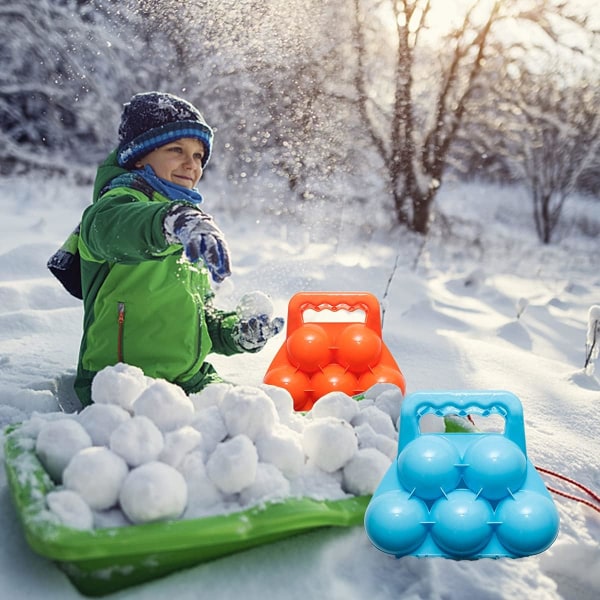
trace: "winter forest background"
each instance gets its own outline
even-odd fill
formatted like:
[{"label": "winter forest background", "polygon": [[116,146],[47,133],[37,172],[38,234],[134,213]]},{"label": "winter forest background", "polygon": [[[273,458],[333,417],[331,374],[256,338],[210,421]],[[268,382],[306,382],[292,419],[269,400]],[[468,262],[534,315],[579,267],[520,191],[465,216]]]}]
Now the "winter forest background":
[{"label": "winter forest background", "polygon": [[[272,297],[277,315],[286,316],[287,301],[298,291],[360,289],[374,293],[381,303],[384,340],[402,368],[410,392],[428,389],[508,389],[522,399],[526,411],[528,453],[534,462],[597,492],[600,488],[599,353],[600,117],[600,3],[591,0],[0,0],[0,453],[4,451],[5,426],[74,407],[72,387],[83,318],[81,302],[69,296],[46,268],[46,261],[74,227],[89,202],[97,164],[115,147],[121,107],[134,93],[155,89],[176,93],[195,103],[216,131],[214,152],[199,188],[231,246],[235,274],[216,289],[218,307],[232,310],[243,293],[259,289]],[[466,599],[595,600],[600,597],[600,507],[555,496],[561,519],[559,539],[546,553],[517,560],[392,559],[372,547],[362,527],[325,528],[214,561],[111,595],[116,600],[309,598],[459,600]],[[3,598],[58,600],[83,598],[62,570],[27,544],[5,470],[0,469],[0,586]],[[221,376],[240,385],[259,384],[284,337],[281,333],[259,354],[211,358]],[[547,483],[574,492],[554,478]]]},{"label": "winter forest background", "polygon": [[573,194],[588,195],[591,206],[598,210],[600,179],[600,10],[595,2],[542,0],[272,0],[22,0],[18,3],[0,0],[0,176],[45,172],[89,184],[97,164],[116,143],[116,129],[122,105],[135,92],[157,89],[176,93],[197,104],[217,133],[215,155],[204,177],[224,178],[241,190],[227,207],[234,213],[242,209],[281,215],[301,221],[323,205],[335,205],[349,214],[367,214],[366,228],[395,227],[424,235],[450,235],[461,226],[460,218],[437,211],[434,198],[445,181],[460,179],[520,186],[531,203],[531,235],[547,245],[574,228],[580,236],[598,236],[593,220],[571,217],[565,207]]}]

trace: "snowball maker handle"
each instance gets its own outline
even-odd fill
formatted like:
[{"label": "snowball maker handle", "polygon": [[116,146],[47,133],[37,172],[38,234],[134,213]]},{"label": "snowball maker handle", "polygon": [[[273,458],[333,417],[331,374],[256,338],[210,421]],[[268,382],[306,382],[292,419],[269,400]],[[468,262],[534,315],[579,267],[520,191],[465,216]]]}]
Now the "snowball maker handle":
[{"label": "snowball maker handle", "polygon": [[518,445],[526,456],[526,448],[523,409],[520,400],[511,392],[499,390],[493,391],[442,391],[416,392],[409,395],[404,399],[401,408],[399,443],[399,451],[420,435],[419,421],[422,416],[431,412],[438,416],[478,414],[484,416],[494,413],[502,416],[505,420],[505,428],[504,435]]},{"label": "snowball maker handle", "polygon": [[288,306],[287,336],[304,324],[303,313],[310,309],[317,311],[326,310],[336,311],[343,310],[350,312],[362,309],[365,313],[365,324],[381,338],[381,319],[379,302],[373,294],[366,292],[298,292],[290,300]]}]

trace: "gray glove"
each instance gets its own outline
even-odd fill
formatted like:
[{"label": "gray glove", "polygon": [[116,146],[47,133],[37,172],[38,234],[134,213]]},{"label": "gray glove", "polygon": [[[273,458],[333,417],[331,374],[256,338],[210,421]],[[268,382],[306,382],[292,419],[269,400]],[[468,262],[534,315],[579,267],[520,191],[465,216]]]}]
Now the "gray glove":
[{"label": "gray glove", "polygon": [[278,317],[271,320],[273,312],[273,305],[269,297],[258,291],[245,294],[240,300],[236,309],[239,318],[232,331],[234,341],[241,351],[255,352],[263,348],[268,340],[280,332],[284,325],[284,318]]},{"label": "gray glove", "polygon": [[276,317],[272,321],[269,316],[265,314],[260,314],[238,321],[234,326],[232,335],[236,344],[241,350],[249,352],[254,352],[263,348],[268,340],[277,334],[283,329],[284,323],[284,319],[280,317]]},{"label": "gray glove", "polygon": [[211,216],[198,209],[188,205],[178,203],[174,203],[165,216],[163,223],[163,229],[168,243],[179,243],[183,245],[185,255],[191,263],[195,263],[201,258],[209,271],[214,281],[220,283],[231,274],[229,252],[223,234],[214,222]]}]

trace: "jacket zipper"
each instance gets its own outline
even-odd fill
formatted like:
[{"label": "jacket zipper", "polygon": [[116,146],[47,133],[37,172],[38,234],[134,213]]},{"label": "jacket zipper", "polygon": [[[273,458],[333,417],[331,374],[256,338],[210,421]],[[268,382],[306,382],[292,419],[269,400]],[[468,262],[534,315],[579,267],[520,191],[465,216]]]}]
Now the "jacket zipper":
[{"label": "jacket zipper", "polygon": [[125,316],[125,302],[118,302],[118,329],[117,352],[118,362],[124,362],[123,355],[123,335]]}]

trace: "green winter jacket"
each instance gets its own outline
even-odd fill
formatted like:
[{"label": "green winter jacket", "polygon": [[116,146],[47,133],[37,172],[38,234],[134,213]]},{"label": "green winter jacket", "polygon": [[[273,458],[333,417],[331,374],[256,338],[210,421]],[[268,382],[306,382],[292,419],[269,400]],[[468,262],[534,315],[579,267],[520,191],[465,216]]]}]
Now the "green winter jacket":
[{"label": "green winter jacket", "polygon": [[191,264],[182,257],[182,245],[168,243],[163,232],[163,217],[172,203],[153,189],[140,177],[118,166],[114,151],[99,168],[95,183],[93,204],[85,210],[82,217],[79,242],[84,310],[84,322],[75,389],[83,405],[91,404],[91,383],[95,373],[107,366],[122,362],[140,367],[147,376],[166,379],[179,385],[188,393],[199,390],[209,382],[222,380],[205,360],[210,351],[230,355],[241,351],[232,339],[232,329],[237,320],[236,314],[220,311],[211,306],[212,293],[207,270],[201,263]]}]

